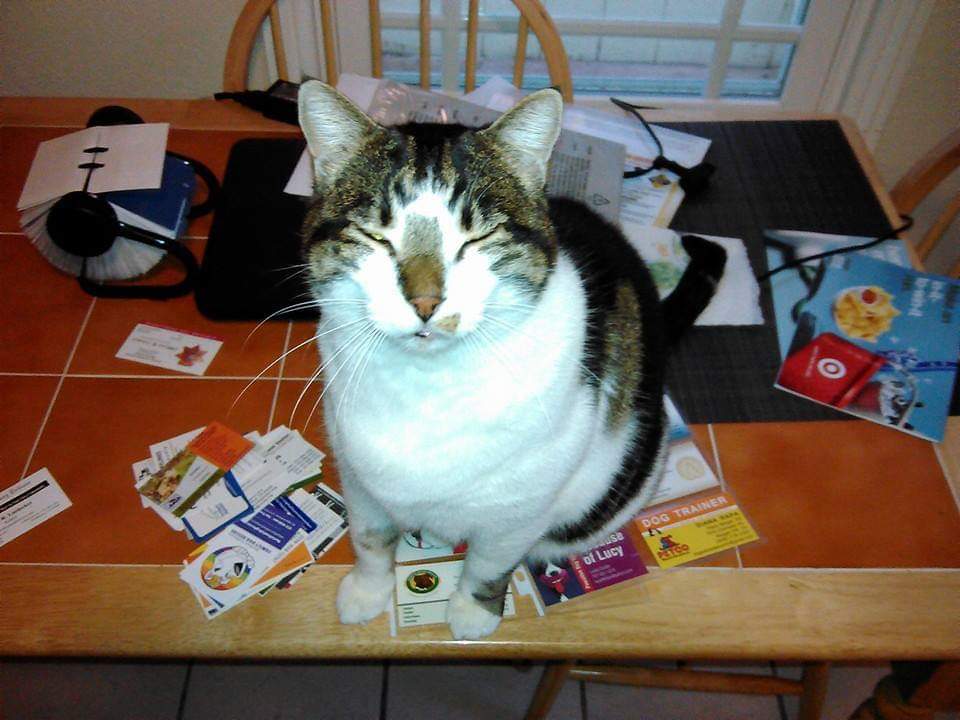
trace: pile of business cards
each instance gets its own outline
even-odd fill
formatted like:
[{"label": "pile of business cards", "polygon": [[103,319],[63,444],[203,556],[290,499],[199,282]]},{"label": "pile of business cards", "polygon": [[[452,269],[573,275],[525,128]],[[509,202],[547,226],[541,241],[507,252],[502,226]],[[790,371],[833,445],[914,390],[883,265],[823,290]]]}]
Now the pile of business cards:
[{"label": "pile of business cards", "polygon": [[274,588],[288,588],[347,531],[346,513],[342,498],[321,482],[323,453],[295,431],[281,425],[263,436],[254,431],[244,436],[217,422],[150,446],[150,458],[133,464],[136,488],[144,506],[156,512],[173,530],[182,531],[201,544],[185,559],[181,578],[190,586],[207,617],[213,617],[257,594],[265,594]]}]

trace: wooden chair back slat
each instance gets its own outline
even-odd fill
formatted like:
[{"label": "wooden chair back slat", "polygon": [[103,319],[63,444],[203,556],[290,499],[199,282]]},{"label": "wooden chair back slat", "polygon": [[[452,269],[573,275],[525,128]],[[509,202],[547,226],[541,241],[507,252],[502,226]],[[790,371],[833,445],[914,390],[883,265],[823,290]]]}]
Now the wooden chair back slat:
[{"label": "wooden chair back slat", "polygon": [[283,80],[290,80],[287,66],[286,57],[280,23],[280,19],[279,10],[275,4],[270,7],[269,14],[275,61],[279,78]]},{"label": "wooden chair back slat", "polygon": [[[229,92],[246,90],[249,64],[257,34],[266,17],[270,17],[278,72],[283,79],[298,80],[289,76],[289,68],[283,45],[279,19],[274,0],[248,0],[234,26],[226,56],[224,70],[224,90]],[[530,30],[537,38],[546,61],[551,83],[560,90],[565,101],[573,101],[573,88],[567,56],[555,25],[540,0],[512,0],[522,16],[518,28],[517,50],[514,60],[514,83],[518,85],[523,81],[523,65]],[[336,84],[338,76],[333,16],[330,0],[319,0],[321,28],[327,83]],[[420,0],[419,21],[420,48],[419,53],[420,87],[430,89],[430,39],[431,21],[429,0]],[[468,7],[468,31],[466,67],[466,91],[474,90],[476,78],[479,19],[479,0],[470,0]],[[373,77],[383,77],[382,27],[379,0],[368,0],[370,23],[371,67]]]},{"label": "wooden chair back slat", "polygon": [[525,17],[521,15],[518,23],[517,36],[512,82],[514,86],[518,88],[522,86],[526,57],[528,34],[529,36],[529,24]]},{"label": "wooden chair back slat", "polygon": [[479,0],[469,0],[468,8],[467,27],[467,42],[465,68],[465,92],[469,93],[475,89],[476,85],[476,77],[478,30]]},{"label": "wooden chair back slat", "polygon": [[420,43],[419,59],[420,83],[421,88],[429,90],[430,86],[430,31],[431,27],[430,6],[430,0],[420,0],[419,21]]},{"label": "wooden chair back slat", "polygon": [[378,78],[382,78],[383,74],[382,63],[382,36],[380,16],[379,0],[369,0],[368,6],[369,12],[370,39],[371,59],[371,71],[372,77]]},{"label": "wooden chair back slat", "polygon": [[332,18],[332,13],[330,5],[330,0],[319,0],[319,4],[321,17],[321,28],[323,40],[327,83],[335,87],[338,80],[338,71],[336,61],[336,48],[333,29]]}]

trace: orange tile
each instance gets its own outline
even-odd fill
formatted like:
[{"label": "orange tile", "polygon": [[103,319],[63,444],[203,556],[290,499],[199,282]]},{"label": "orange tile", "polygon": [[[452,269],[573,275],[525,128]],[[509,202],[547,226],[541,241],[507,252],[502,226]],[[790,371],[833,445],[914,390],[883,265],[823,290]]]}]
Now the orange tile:
[{"label": "orange tile", "polygon": [[79,563],[179,563],[194,545],[181,533],[174,532],[150,510],[143,508],[133,486],[131,464],[148,456],[150,444],[217,420],[242,432],[257,429],[265,432],[276,381],[260,381],[250,389],[231,412],[230,406],[243,386],[243,381],[175,379],[139,380],[66,378],[45,429],[29,471],[47,467],[72,501],[74,506],[0,549],[0,561]]},{"label": "orange tile", "polygon": [[960,516],[930,443],[872,423],[857,421],[714,425],[724,477],[765,542],[741,549],[744,567],[960,567]]},{"label": "orange tile", "polygon": [[3,401],[0,405],[0,476],[0,488],[5,488],[19,480],[54,392],[59,381],[58,377],[0,377],[0,397]]},{"label": "orange tile", "polygon": [[[311,378],[320,366],[319,354],[316,342],[312,339],[317,332],[317,323],[312,321],[296,321],[291,323],[291,332],[287,350],[292,352],[285,359],[283,378]],[[302,346],[295,350],[296,346]]]},{"label": "orange tile", "polygon": [[0,175],[0,232],[20,232],[19,213],[16,207],[39,143],[77,130],[79,128],[53,127],[28,128],[24,127],[1,127],[0,132],[0,148],[2,152],[4,171]]},{"label": "orange tile", "polygon": [[[256,376],[282,353],[286,332],[285,323],[267,323],[250,336],[257,324],[250,322],[219,322],[210,320],[199,314],[192,295],[168,300],[121,300],[99,299],[89,321],[70,368],[70,373],[87,374],[113,374],[168,375],[176,372],[114,357],[137,323],[145,322],[162,325],[179,330],[217,337],[224,342],[205,374],[211,376]],[[165,266],[153,276],[152,281],[167,282],[176,270]],[[265,377],[276,377],[279,368],[277,364],[266,371]]]},{"label": "orange tile", "polygon": [[1,235],[0,240],[0,302],[5,318],[0,324],[0,372],[62,372],[92,300],[79,287],[76,280],[58,271],[43,258],[23,235]]}]

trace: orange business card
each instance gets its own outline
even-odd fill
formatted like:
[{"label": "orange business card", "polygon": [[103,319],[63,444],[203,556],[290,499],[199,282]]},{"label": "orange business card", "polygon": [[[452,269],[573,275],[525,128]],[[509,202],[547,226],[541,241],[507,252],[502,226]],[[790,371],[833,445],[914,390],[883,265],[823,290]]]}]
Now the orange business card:
[{"label": "orange business card", "polygon": [[204,429],[187,447],[191,452],[215,465],[222,470],[228,470],[253,447],[253,442],[245,438],[239,433],[218,422],[213,422]]}]

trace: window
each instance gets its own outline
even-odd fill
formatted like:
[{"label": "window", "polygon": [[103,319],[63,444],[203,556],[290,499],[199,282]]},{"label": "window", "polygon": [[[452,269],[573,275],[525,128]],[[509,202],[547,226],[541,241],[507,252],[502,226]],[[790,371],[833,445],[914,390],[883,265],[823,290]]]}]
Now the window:
[{"label": "window", "polygon": [[[810,112],[842,112],[857,122],[871,144],[891,107],[935,0],[892,2],[885,0],[542,0],[560,33],[569,56],[577,103],[604,105],[609,94],[644,100],[656,105],[722,107],[739,105]],[[431,0],[431,85],[449,92],[462,91],[467,0]],[[419,0],[380,0],[385,75],[404,82],[419,83]],[[319,18],[315,0],[278,0],[280,29],[291,77],[322,77],[324,67]],[[510,0],[480,0],[478,82],[496,74],[511,79],[519,14]],[[365,0],[333,0],[339,69],[348,72],[371,75],[369,20]],[[547,85],[547,72],[534,36],[529,36],[523,86],[531,88]],[[278,76],[272,57],[271,29],[265,23],[262,34],[267,81]]]},{"label": "window", "polygon": [[[782,95],[796,46],[803,33],[809,0],[548,0],[545,4],[564,40],[577,94],[665,95],[708,98],[737,97],[778,99]],[[444,0],[431,3],[431,85],[449,90],[462,89],[466,18],[466,0]],[[381,0],[385,75],[401,82],[418,82],[419,0]],[[510,77],[516,44],[517,11],[510,0],[481,0],[478,51],[478,84],[495,75]],[[533,88],[548,85],[546,69],[535,37],[529,38],[523,86]]]}]

